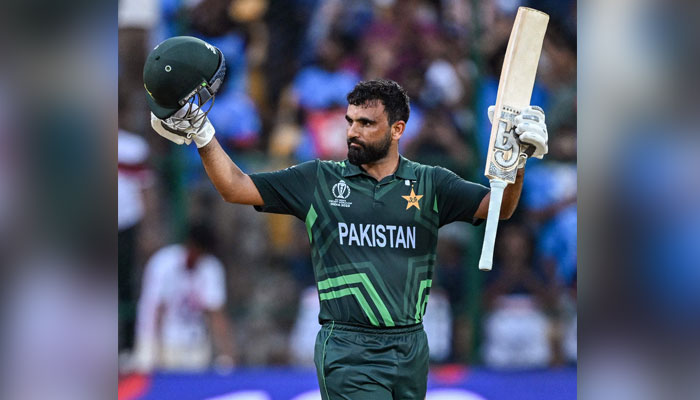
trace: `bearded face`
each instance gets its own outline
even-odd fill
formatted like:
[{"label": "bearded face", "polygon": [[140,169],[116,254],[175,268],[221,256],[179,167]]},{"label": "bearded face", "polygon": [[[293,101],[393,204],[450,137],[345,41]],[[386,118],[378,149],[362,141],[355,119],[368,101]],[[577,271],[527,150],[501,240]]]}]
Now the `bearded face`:
[{"label": "bearded face", "polygon": [[383,137],[376,141],[363,141],[356,137],[348,138],[348,158],[349,162],[355,165],[369,164],[378,161],[387,156],[391,143],[391,130],[389,129]]},{"label": "bearded face", "polygon": [[381,160],[387,156],[392,144],[392,128],[383,104],[379,101],[372,101],[358,106],[349,104],[346,116],[345,117],[348,123],[347,137],[348,151],[348,158],[349,162],[355,165],[371,164]]}]

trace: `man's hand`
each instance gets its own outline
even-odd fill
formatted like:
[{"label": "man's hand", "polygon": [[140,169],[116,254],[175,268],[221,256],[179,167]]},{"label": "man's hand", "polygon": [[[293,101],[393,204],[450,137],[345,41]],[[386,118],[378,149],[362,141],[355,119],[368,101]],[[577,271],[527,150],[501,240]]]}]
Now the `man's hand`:
[{"label": "man's hand", "polygon": [[519,141],[535,147],[532,157],[542,159],[544,155],[548,153],[548,135],[545,120],[545,115],[543,110],[537,106],[529,106],[521,110],[521,114],[515,117],[514,122],[516,128],[515,132],[518,136]]},{"label": "man's hand", "polygon": [[151,126],[161,136],[179,145],[189,145],[193,140],[198,148],[206,146],[211,140],[215,134],[215,130],[208,117],[204,116],[204,121],[198,129],[191,124],[189,120],[182,119],[188,112],[195,113],[195,120],[202,116],[202,111],[198,109],[196,105],[187,105],[177,112],[172,117],[165,120],[159,119],[151,112]]},{"label": "man's hand", "polygon": [[[529,106],[522,109],[519,115],[515,117],[514,121],[515,127],[515,132],[518,138],[519,142],[533,146],[535,150],[532,154],[532,157],[542,159],[544,155],[548,153],[548,135],[545,120],[545,115],[543,109],[537,106]],[[495,110],[495,106],[489,106],[488,111],[489,120],[492,124]],[[525,159],[523,158],[519,164],[518,168],[524,167]]]}]

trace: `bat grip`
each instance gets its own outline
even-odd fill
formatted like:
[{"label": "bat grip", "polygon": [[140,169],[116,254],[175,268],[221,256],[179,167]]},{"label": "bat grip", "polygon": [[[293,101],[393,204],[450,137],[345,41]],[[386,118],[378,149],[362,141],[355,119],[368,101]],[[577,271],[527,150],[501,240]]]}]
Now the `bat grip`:
[{"label": "bat grip", "polygon": [[504,190],[508,183],[498,179],[491,179],[490,184],[491,188],[489,206],[481,255],[479,262],[479,270],[489,271],[492,269],[494,246],[500,213],[503,194]]},{"label": "bat grip", "polygon": [[527,144],[526,143],[524,153],[528,156],[526,157],[531,157],[535,150],[535,146]]}]

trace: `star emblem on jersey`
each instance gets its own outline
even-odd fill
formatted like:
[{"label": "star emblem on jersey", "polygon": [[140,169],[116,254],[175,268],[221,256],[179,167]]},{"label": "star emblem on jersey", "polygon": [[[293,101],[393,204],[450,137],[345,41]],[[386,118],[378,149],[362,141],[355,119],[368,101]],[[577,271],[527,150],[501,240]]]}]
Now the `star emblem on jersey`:
[{"label": "star emblem on jersey", "polygon": [[412,186],[410,195],[400,197],[404,198],[407,202],[406,210],[410,209],[410,208],[415,206],[418,210],[420,210],[419,201],[423,196],[424,195],[416,195],[413,188]]}]

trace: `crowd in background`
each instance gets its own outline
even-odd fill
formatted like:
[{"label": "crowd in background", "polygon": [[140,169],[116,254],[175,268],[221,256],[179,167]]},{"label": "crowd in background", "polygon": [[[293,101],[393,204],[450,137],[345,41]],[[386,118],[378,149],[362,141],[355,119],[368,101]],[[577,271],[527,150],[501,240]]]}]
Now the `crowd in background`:
[{"label": "crowd in background", "polygon": [[[145,326],[168,324],[166,312],[159,312],[178,283],[154,280],[178,279],[179,274],[156,273],[157,255],[168,246],[191,243],[192,226],[209,239],[205,251],[222,270],[221,288],[208,288],[203,302],[191,288],[186,302],[173,303],[187,311],[187,324],[205,324],[210,332],[228,331],[232,346],[214,340],[211,361],[221,366],[308,364],[318,324],[316,318],[317,303],[308,241],[304,225],[290,216],[256,213],[252,207],[227,204],[218,195],[204,173],[196,149],[173,145],[151,132],[141,74],[146,55],[158,42],[175,35],[195,35],[218,47],[226,55],[227,77],[209,116],[226,151],[245,173],[276,170],[313,158],[342,160],[346,157],[345,126],[346,95],[360,79],[391,78],[403,86],[411,97],[411,115],[400,143],[400,153],[414,161],[447,167],[462,177],[488,185],[482,171],[491,128],[485,111],[495,100],[501,64],[517,7],[525,4],[551,14],[531,103],[545,108],[549,135],[549,154],[542,160],[528,160],[521,202],[513,218],[499,226],[494,271],[485,274],[477,269],[482,229],[457,222],[440,229],[438,257],[425,323],[434,363],[478,363],[505,368],[560,366],[576,361],[576,1],[566,0],[285,0],[119,0],[119,343],[122,368],[168,368],[168,364],[139,360],[139,341]],[[158,296],[146,291],[150,284],[161,288]]]}]

